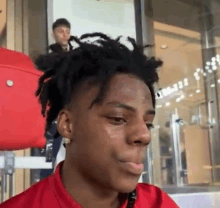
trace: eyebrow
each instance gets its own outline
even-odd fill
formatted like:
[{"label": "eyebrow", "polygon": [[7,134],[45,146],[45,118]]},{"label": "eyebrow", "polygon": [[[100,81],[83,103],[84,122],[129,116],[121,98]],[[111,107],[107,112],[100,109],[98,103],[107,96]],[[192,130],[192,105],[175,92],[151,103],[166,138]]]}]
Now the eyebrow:
[{"label": "eyebrow", "polygon": [[[133,107],[125,104],[124,103],[116,102],[112,101],[114,102],[108,102],[107,105],[115,106],[116,107],[125,109],[131,111],[135,113],[135,112],[138,110]],[[155,110],[153,109],[149,109],[151,110],[148,110],[144,113],[146,114],[155,115]]]}]

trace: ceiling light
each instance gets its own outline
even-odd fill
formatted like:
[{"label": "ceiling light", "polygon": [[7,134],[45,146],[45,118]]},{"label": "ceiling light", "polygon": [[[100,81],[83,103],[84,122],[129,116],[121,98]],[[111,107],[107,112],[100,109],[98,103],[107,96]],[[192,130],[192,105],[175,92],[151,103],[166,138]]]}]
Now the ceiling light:
[{"label": "ceiling light", "polygon": [[196,89],[196,93],[200,93],[202,91],[198,89],[197,91]]},{"label": "ceiling light", "polygon": [[178,91],[178,85],[176,84],[173,85],[175,91]]},{"label": "ceiling light", "polygon": [[186,97],[183,95],[181,95],[180,98],[183,99]]},{"label": "ceiling light", "polygon": [[172,92],[170,87],[167,87],[167,94],[171,94]]},{"label": "ceiling light", "polygon": [[211,60],[213,61],[211,62],[213,62],[217,61],[216,60],[215,56],[214,58],[213,56]]},{"label": "ceiling light", "polygon": [[161,108],[163,106],[161,105],[157,105],[156,108]]},{"label": "ceiling light", "polygon": [[206,62],[206,65],[210,65],[211,63],[210,62]]},{"label": "ceiling light", "polygon": [[180,102],[181,100],[182,99],[178,98],[177,97],[176,102]]},{"label": "ceiling light", "polygon": [[217,69],[217,66],[213,66],[212,69],[215,70]]},{"label": "ceiling light", "polygon": [[179,84],[179,88],[182,89],[183,88],[183,84],[182,81],[179,81],[178,84]]},{"label": "ceiling light", "polygon": [[165,44],[163,44],[159,47],[162,49],[166,49],[168,46]]},{"label": "ceiling light", "polygon": [[162,89],[163,95],[166,96],[167,94],[167,90],[166,89]]},{"label": "ceiling light", "polygon": [[204,68],[208,70],[209,68],[209,66],[207,66]]},{"label": "ceiling light", "polygon": [[220,83],[220,79],[218,79],[218,83]]},{"label": "ceiling light", "polygon": [[199,71],[202,69],[198,68],[196,70],[197,72],[201,72]]},{"label": "ceiling light", "polygon": [[170,106],[170,102],[168,102],[164,105],[169,106]]},{"label": "ceiling light", "polygon": [[209,73],[212,73],[212,70],[208,70]]},{"label": "ceiling light", "polygon": [[184,80],[184,85],[187,86],[188,86],[188,79],[186,77]]},{"label": "ceiling light", "polygon": [[192,97],[193,95],[194,94],[190,94],[189,97]]},{"label": "ceiling light", "polygon": [[212,89],[214,86],[215,88],[215,84],[211,84]]},{"label": "ceiling light", "polygon": [[208,74],[204,73],[203,72],[203,76],[206,76]]},{"label": "ceiling light", "polygon": [[212,66],[216,66],[216,62],[212,62]]}]

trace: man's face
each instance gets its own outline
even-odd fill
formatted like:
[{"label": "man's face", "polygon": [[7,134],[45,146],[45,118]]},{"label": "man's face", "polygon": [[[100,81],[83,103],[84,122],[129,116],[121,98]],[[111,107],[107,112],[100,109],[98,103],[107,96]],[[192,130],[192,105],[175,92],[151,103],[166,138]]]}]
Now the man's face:
[{"label": "man's face", "polygon": [[53,32],[54,40],[55,38],[56,43],[58,43],[63,47],[69,46],[68,45],[68,41],[70,38],[70,28],[69,28],[65,26],[59,26],[55,28]]},{"label": "man's face", "polygon": [[123,193],[127,193],[134,190],[137,184],[143,168],[147,146],[150,141],[150,133],[149,128],[153,121],[155,112],[152,103],[152,99],[150,91],[146,84],[137,78],[131,75],[120,74],[113,77],[109,84],[109,88],[102,104],[95,104],[90,108],[92,102],[97,96],[99,91],[99,87],[92,87],[87,91],[79,95],[75,102],[75,106],[72,110],[72,116],[74,123],[73,132],[70,145],[67,148],[67,158],[74,170],[89,181],[93,181],[97,185],[112,190]]}]

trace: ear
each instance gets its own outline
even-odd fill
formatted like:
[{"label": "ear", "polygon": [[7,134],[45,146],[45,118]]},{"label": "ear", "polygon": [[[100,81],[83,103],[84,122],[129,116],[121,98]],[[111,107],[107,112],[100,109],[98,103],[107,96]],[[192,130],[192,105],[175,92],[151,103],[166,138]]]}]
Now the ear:
[{"label": "ear", "polygon": [[74,130],[74,122],[72,112],[69,110],[63,109],[65,110],[60,111],[59,115],[58,113],[57,124],[57,129],[60,134],[62,137],[71,139],[73,138]]}]

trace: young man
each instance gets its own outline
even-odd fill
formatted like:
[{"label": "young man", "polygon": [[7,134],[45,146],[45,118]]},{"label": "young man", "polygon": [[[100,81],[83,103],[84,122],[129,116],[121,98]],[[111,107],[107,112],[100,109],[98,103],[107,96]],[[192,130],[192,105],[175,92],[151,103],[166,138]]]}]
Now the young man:
[{"label": "young man", "polygon": [[71,26],[69,22],[69,21],[64,18],[60,18],[55,21],[52,26],[53,31],[52,35],[56,43],[51,45],[50,44],[49,50],[50,48],[52,52],[58,53],[60,52],[72,50],[73,47],[72,46],[70,42],[71,36],[70,34]]},{"label": "young man", "polygon": [[[70,34],[71,26],[70,22],[64,18],[60,18],[55,21],[52,26],[53,31],[52,35],[56,43],[49,46],[50,52],[55,53],[61,53],[65,51],[69,51],[73,49],[73,47],[70,42],[71,38]],[[50,175],[54,172],[54,168],[57,164],[59,162],[65,159],[65,151],[62,142],[62,138],[60,137],[54,140],[53,135],[54,132],[56,128],[56,124],[54,121],[53,124],[50,129],[49,128],[46,135],[47,141],[53,141],[52,158],[54,166],[52,169],[41,169],[40,172],[40,179],[44,179],[46,177]],[[42,150],[41,156],[42,155],[46,156],[45,155],[47,150]]]},{"label": "young man", "polygon": [[[46,130],[50,127],[53,121],[57,119],[57,131],[55,137],[60,135],[64,138],[66,149],[66,159],[58,165],[55,174],[36,184],[23,193],[2,204],[0,208],[12,207],[33,208],[46,208],[50,207],[57,208],[124,208],[174,208],[178,207],[167,194],[155,186],[147,184],[137,184],[143,169],[143,163],[146,158],[146,151],[151,138],[150,133],[155,112],[155,95],[153,85],[158,79],[156,68],[162,64],[161,62],[143,55],[142,51],[135,43],[134,39],[128,38],[134,47],[132,51],[119,42],[119,38],[114,40],[101,33],[84,34],[80,39],[74,38],[79,47],[69,52],[60,54],[51,54],[41,57],[38,61],[38,67],[45,72],[39,81],[39,86],[37,91],[42,107],[42,112],[46,117]],[[99,37],[97,41],[90,43],[84,40],[91,37]]]}]

